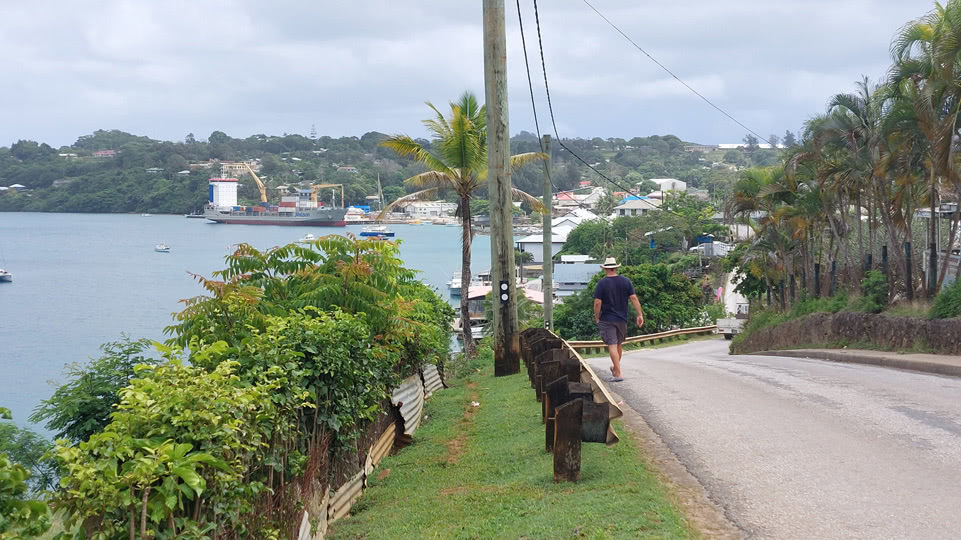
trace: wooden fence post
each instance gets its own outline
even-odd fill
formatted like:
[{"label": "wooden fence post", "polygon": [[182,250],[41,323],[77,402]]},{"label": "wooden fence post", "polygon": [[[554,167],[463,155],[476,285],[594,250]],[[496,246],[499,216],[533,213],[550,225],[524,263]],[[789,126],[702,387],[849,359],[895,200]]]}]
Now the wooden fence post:
[{"label": "wooden fence post", "polygon": [[574,399],[560,406],[555,409],[555,435],[553,448],[554,466],[554,482],[577,482],[579,478],[582,430],[583,401],[579,399]]}]

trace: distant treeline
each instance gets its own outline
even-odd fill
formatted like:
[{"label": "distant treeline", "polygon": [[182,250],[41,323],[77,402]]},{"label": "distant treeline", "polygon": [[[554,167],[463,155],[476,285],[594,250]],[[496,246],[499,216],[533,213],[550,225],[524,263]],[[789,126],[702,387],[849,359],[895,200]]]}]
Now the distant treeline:
[{"label": "distant treeline", "polygon": [[[278,196],[275,186],[314,183],[344,183],[347,204],[366,204],[366,196],[376,195],[379,175],[388,202],[408,192],[402,180],[423,171],[422,167],[378,145],[387,135],[373,131],[360,137],[251,136],[240,140],[216,130],[203,141],[188,133],[183,142],[160,141],[115,130],[100,130],[81,137],[74,144],[56,149],[44,143],[21,139],[9,147],[0,147],[0,186],[22,185],[23,191],[11,189],[0,192],[0,211],[181,213],[201,209],[207,198],[207,179],[220,174],[218,161],[261,160],[261,176],[271,190],[271,198]],[[774,159],[774,152],[756,150],[752,152],[732,151],[712,157],[682,149],[687,143],[672,135],[628,139],[571,139],[563,141],[579,156],[617,182],[614,191],[652,177],[674,177],[686,181],[690,187],[710,188],[720,196],[734,181],[734,173],[726,168],[711,167],[713,160],[735,165],[763,164]],[[554,144],[553,180],[556,190],[574,189],[582,179],[605,185],[602,178]],[[532,194],[542,194],[543,171],[540,166],[527,166],[513,174],[514,185]],[[511,140],[513,153],[540,150],[536,136],[523,131]],[[253,181],[242,182],[240,202],[253,203],[260,199]]]}]

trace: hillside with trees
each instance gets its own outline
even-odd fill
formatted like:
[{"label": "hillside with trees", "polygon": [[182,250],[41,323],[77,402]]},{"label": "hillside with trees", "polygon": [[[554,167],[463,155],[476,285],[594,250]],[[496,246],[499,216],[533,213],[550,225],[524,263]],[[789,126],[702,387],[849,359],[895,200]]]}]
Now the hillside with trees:
[{"label": "hillside with trees", "polygon": [[[346,204],[366,204],[366,197],[377,194],[377,177],[381,177],[386,203],[410,192],[402,181],[423,171],[423,166],[379,145],[388,135],[372,131],[360,137],[310,137],[294,134],[279,136],[256,135],[237,139],[217,130],[203,140],[189,133],[182,142],[160,141],[115,130],[100,130],[80,137],[73,145],[54,148],[43,142],[21,140],[0,149],[0,186],[22,185],[22,191],[0,191],[0,211],[182,213],[200,210],[207,199],[207,179],[220,174],[219,162],[260,159],[260,175],[270,189],[271,197],[280,196],[275,187],[324,183],[344,183]],[[706,189],[719,199],[727,194],[736,179],[735,168],[768,165],[776,161],[776,151],[751,148],[709,153],[685,152],[683,147],[690,144],[672,135],[654,136],[629,139],[573,138],[562,142],[618,185],[611,185],[555,143],[553,154],[553,178],[555,190],[574,189],[584,179],[617,191],[654,177],[672,177],[686,181],[690,187]],[[537,196],[542,193],[543,173],[540,165],[529,165],[514,172],[513,181],[517,188]],[[512,154],[540,151],[537,137],[524,131],[512,138]],[[252,204],[259,200],[255,183],[241,179],[240,202]],[[430,150],[430,140],[416,140]]]}]

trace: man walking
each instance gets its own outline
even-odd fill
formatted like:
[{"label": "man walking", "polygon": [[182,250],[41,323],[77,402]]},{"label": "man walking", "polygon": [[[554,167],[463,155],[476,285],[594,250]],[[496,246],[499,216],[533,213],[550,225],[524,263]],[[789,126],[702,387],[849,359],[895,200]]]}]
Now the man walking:
[{"label": "man walking", "polygon": [[599,328],[602,340],[607,345],[612,362],[611,372],[613,376],[612,382],[622,382],[620,362],[625,339],[628,313],[628,299],[632,303],[637,314],[636,321],[638,327],[643,326],[644,321],[642,309],[631,282],[627,277],[617,275],[617,268],[620,266],[613,257],[608,257],[601,266],[605,273],[605,277],[598,282],[594,292],[594,316]]}]

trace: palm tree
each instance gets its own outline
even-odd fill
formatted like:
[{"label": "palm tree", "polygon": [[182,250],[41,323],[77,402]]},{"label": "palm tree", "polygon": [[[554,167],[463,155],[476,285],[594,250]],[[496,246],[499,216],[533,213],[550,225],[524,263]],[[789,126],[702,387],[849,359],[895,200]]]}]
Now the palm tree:
[{"label": "palm tree", "polygon": [[[929,146],[931,177],[930,202],[933,207],[939,177],[948,181],[961,196],[961,175],[956,158],[958,130],[961,119],[961,87],[956,83],[961,77],[961,0],[950,0],[923,17],[906,25],[894,40],[891,50],[895,62],[890,74],[890,84],[898,97],[907,97],[913,106],[917,127],[924,135]],[[958,224],[961,219],[961,207],[953,216],[949,245],[953,245]],[[940,271],[939,287],[946,271],[947,257]]]},{"label": "palm tree", "polygon": [[[455,102],[450,102],[450,115],[445,117],[430,101],[426,103],[434,113],[435,117],[422,121],[433,136],[429,149],[405,135],[395,135],[380,143],[401,155],[423,163],[428,170],[405,180],[405,184],[423,189],[397,199],[382,211],[382,215],[399,205],[416,200],[436,199],[441,192],[449,190],[456,192],[458,200],[457,214],[462,220],[462,286],[460,312],[464,336],[464,351],[469,357],[475,353],[469,321],[468,303],[469,294],[472,230],[470,203],[475,191],[487,187],[486,109],[469,90]],[[512,169],[546,156],[539,153],[526,153],[510,157]],[[526,202],[534,208],[540,208],[541,204],[533,197],[512,187],[513,198]]]}]

